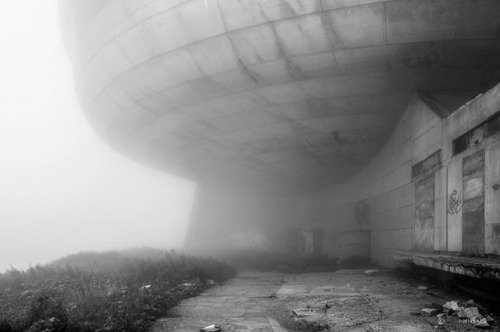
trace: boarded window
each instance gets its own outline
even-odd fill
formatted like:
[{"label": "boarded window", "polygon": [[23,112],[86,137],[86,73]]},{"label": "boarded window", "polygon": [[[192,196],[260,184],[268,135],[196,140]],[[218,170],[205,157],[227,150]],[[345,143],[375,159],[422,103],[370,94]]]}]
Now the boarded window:
[{"label": "boarded window", "polygon": [[485,139],[490,136],[500,131],[500,112],[497,113],[481,124],[462,135],[453,141],[452,145],[453,151],[453,155],[456,155],[466,150],[471,147],[479,144]]},{"label": "boarded window", "polygon": [[434,248],[434,213],[435,191],[435,181],[434,174],[430,174],[430,175],[416,182],[414,186],[415,204],[415,210],[414,237],[413,250],[420,252],[433,252]]},{"label": "boarded window", "polygon": [[485,219],[485,190],[484,186],[485,176],[485,155],[484,150],[480,150],[463,159],[463,193],[462,222],[462,253],[471,256],[480,256],[484,255],[484,251],[485,231],[484,227]]},{"label": "boarded window", "polygon": [[412,167],[412,178],[414,179],[421,176],[422,175],[429,174],[433,172],[439,168],[440,164],[440,150],[438,150],[430,156],[424,160],[416,164]]}]

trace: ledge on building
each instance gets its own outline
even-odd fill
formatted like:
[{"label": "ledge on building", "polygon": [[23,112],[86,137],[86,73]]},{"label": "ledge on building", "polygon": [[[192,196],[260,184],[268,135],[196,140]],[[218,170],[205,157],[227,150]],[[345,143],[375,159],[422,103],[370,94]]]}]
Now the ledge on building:
[{"label": "ledge on building", "polygon": [[448,272],[477,278],[500,280],[500,256],[476,257],[468,257],[450,253],[424,253],[399,251],[392,256],[396,261],[412,263],[416,265],[423,266]]}]

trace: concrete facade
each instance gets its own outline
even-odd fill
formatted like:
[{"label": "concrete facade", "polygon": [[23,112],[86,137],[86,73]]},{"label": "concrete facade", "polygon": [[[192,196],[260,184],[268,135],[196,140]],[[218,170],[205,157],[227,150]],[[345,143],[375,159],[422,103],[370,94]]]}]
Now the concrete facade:
[{"label": "concrete facade", "polygon": [[[444,120],[438,116],[417,96],[411,101],[387,143],[373,161],[357,175],[332,189],[301,195],[246,196],[223,189],[224,196],[213,191],[206,195],[219,201],[219,206],[209,199],[200,200],[219,213],[237,212],[230,215],[214,215],[206,208],[194,216],[191,233],[193,240],[188,241],[188,247],[194,248],[193,242],[205,249],[214,246],[199,240],[203,237],[198,232],[208,235],[208,239],[232,239],[235,233],[247,230],[241,233],[241,238],[257,239],[249,249],[260,249],[281,252],[289,250],[290,235],[285,232],[292,231],[321,229],[323,235],[322,242],[323,251],[327,256],[341,259],[370,256],[373,261],[384,266],[396,266],[400,260],[410,259],[421,265],[437,266],[424,261],[420,254],[447,254],[471,257],[499,256],[500,244],[499,174],[500,132],[495,133],[454,156],[453,141],[486,121],[500,111],[500,84],[496,87],[470,101]],[[412,168],[437,155],[437,163],[432,162],[421,175],[412,176]],[[472,176],[463,170],[474,157],[482,161]],[[364,220],[360,220],[356,212],[361,201],[367,211]],[[467,202],[477,197],[483,198],[477,202],[473,200],[469,214],[480,216],[467,217]],[[238,221],[244,216],[252,216],[257,220],[245,220],[238,226]],[[473,232],[474,227],[479,227],[483,232],[467,238]],[[467,246],[480,246],[480,250],[470,251]],[[423,219],[429,221],[424,227],[419,221]],[[203,225],[216,231],[211,233]],[[228,230],[235,229],[221,234],[221,229]],[[466,226],[465,222],[471,223],[473,228]],[[457,273],[456,269],[445,269]],[[210,221],[218,219],[219,224]],[[419,185],[425,188],[419,191]]]},{"label": "concrete facade", "polygon": [[[498,192],[498,147],[500,143],[500,136],[496,133],[462,152],[454,155],[452,150],[453,140],[484,122],[500,110],[500,87],[498,86],[488,92],[479,96],[462,107],[446,119],[441,119],[417,97],[413,99],[386,145],[378,156],[361,173],[334,190],[323,192],[324,196],[329,198],[330,219],[337,223],[354,226],[361,230],[369,230],[371,234],[371,256],[373,260],[385,265],[391,263],[395,254],[418,252],[445,252],[462,254],[468,256],[498,255],[500,240],[499,233],[494,231],[498,226],[500,219],[498,208],[500,198]],[[424,180],[431,191],[422,193],[428,199],[427,210],[422,213],[418,203],[419,189],[422,179],[418,177],[412,179],[412,167],[437,152],[440,157],[439,165],[426,174]],[[464,215],[471,197],[484,197],[470,211],[479,213],[478,227],[484,227],[481,237],[470,239],[464,236],[463,231],[471,232],[463,223],[476,221]],[[353,213],[344,213],[345,209],[354,206],[355,202],[367,200],[370,211],[370,224],[357,224]],[[468,174],[463,169],[468,160],[478,154],[483,162],[476,172],[481,176],[468,179]],[[480,252],[469,252],[463,240],[481,246]],[[419,220],[430,216],[433,220],[429,227],[419,227]],[[421,245],[422,237],[432,244]]]},{"label": "concrete facade", "polygon": [[[287,253],[300,256],[321,255],[343,259],[355,256],[368,257],[385,266],[395,265],[398,259],[417,260],[416,256],[440,253],[468,256],[500,255],[500,142],[495,121],[481,125],[500,110],[500,81],[500,1],[494,0],[241,0],[78,0],[60,2],[67,48],[74,65],[77,89],[84,111],[98,134],[118,151],[153,167],[198,181],[200,187],[186,246],[192,252],[208,254],[253,250]],[[479,93],[483,94],[460,107]]]},{"label": "concrete facade", "polygon": [[500,81],[500,49],[498,38],[500,4],[495,0],[483,0],[480,5],[471,0],[427,1],[249,0],[238,2],[230,0],[81,0],[62,1],[68,49],[74,64],[77,90],[88,119],[103,138],[121,152],[166,171],[201,181],[228,182],[274,192],[317,191],[340,183],[363,168],[381,149],[415,91],[429,93],[444,104],[455,99],[463,102]]}]

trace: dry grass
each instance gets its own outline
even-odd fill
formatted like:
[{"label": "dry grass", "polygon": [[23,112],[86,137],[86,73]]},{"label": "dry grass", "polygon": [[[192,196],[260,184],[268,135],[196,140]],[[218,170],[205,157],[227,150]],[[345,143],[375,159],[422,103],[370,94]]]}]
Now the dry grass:
[{"label": "dry grass", "polygon": [[57,261],[50,265],[32,267],[26,271],[10,270],[0,275],[0,331],[47,331],[144,331],[182,299],[198,294],[203,289],[209,287],[209,279],[220,283],[234,275],[234,270],[227,265],[211,259],[201,259],[178,254],[174,252],[164,252],[156,259],[138,259],[114,252],[105,253],[84,253],[73,255]]}]

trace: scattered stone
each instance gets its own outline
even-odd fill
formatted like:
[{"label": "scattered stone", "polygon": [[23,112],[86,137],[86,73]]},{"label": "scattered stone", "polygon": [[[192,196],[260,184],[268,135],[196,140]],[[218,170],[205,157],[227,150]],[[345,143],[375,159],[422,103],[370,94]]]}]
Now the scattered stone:
[{"label": "scattered stone", "polygon": [[450,302],[446,302],[443,306],[444,309],[447,310],[457,311],[461,309],[460,308],[458,305],[457,301],[448,301]]},{"label": "scattered stone", "polygon": [[441,326],[445,325],[447,318],[447,314],[443,313],[441,313],[437,315],[437,325],[439,326]]},{"label": "scattered stone", "polygon": [[264,297],[264,298],[275,299],[277,297],[276,293],[272,293],[271,295],[265,296]]},{"label": "scattered stone", "polygon": [[423,285],[418,286],[418,289],[421,290],[425,291],[428,290],[428,287]]},{"label": "scattered stone", "polygon": [[439,312],[440,313],[441,313],[443,308],[442,309],[442,305],[432,302],[434,303],[432,303],[425,305],[425,307],[437,309]]},{"label": "scattered stone", "polygon": [[471,299],[472,300],[466,301],[467,302],[463,303],[463,307],[467,308],[468,307],[477,307],[477,308],[481,314],[485,314],[486,313],[486,309],[479,304],[475,302],[475,301]]},{"label": "scattered stone", "polygon": [[141,292],[142,291],[145,291],[150,290],[152,286],[148,284],[149,285],[144,285],[140,287]]},{"label": "scattered stone", "polygon": [[293,309],[292,311],[295,316],[299,318],[311,316],[317,316],[318,314],[314,309],[310,308],[300,308],[296,309]]},{"label": "scattered stone", "polygon": [[376,274],[380,271],[377,269],[373,269],[365,271],[364,270],[364,274],[368,276],[371,276]]},{"label": "scattered stone", "polygon": [[420,312],[422,316],[434,316],[438,314],[439,312],[439,310],[435,308],[422,308]]},{"label": "scattered stone", "polygon": [[460,318],[466,318],[470,320],[476,319],[477,320],[478,320],[482,318],[482,316],[479,312],[478,308],[476,307],[468,307],[457,312],[457,316]]},{"label": "scattered stone", "polygon": [[221,326],[216,324],[211,324],[213,325],[210,325],[200,329],[200,332],[220,332],[221,330]]}]

